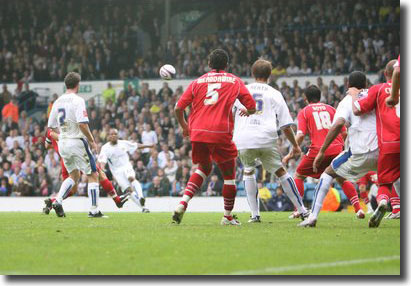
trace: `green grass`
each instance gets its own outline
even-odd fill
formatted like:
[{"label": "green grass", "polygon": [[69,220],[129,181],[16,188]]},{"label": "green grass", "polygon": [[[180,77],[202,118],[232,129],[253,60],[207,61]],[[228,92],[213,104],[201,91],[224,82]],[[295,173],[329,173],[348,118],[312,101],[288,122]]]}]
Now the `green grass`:
[{"label": "green grass", "polygon": [[[171,225],[171,213],[109,213],[109,219],[89,219],[84,213],[68,213],[66,218],[57,218],[53,212],[48,216],[38,213],[0,213],[0,274],[136,274],[156,275],[163,274],[173,275],[184,274],[231,274],[236,273],[289,275],[294,274],[313,275],[332,274],[400,274],[400,260],[396,256],[400,256],[400,220],[384,220],[378,229],[369,229],[367,223],[368,217],[364,220],[357,220],[352,213],[322,213],[316,228],[296,228],[297,220],[288,220],[288,213],[262,213],[263,224],[247,224],[248,213],[240,213],[239,218],[243,226],[220,226],[221,213],[187,213],[180,225]],[[328,265],[322,263],[348,261],[341,264]],[[372,261],[382,257],[389,260],[381,261]]]}]

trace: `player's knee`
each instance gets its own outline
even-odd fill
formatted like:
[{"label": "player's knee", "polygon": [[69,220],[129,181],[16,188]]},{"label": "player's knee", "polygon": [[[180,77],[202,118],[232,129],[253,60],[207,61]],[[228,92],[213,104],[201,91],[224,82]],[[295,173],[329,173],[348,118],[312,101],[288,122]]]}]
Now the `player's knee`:
[{"label": "player's knee", "polygon": [[211,173],[212,165],[209,163],[200,163],[196,171],[197,172],[198,170],[201,176],[201,174],[202,172],[205,176],[206,177]]}]

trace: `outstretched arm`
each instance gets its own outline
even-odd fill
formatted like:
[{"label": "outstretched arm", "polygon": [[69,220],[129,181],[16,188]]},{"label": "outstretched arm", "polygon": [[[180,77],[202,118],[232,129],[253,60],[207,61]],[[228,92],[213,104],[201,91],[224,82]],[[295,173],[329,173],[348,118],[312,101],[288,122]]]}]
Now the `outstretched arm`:
[{"label": "outstretched arm", "polygon": [[323,161],[325,152],[338,135],[340,134],[342,129],[345,124],[345,120],[342,118],[337,118],[337,119],[330,129],[321,148],[320,149],[315,159],[313,164],[313,168],[314,172],[318,172],[317,171]]}]

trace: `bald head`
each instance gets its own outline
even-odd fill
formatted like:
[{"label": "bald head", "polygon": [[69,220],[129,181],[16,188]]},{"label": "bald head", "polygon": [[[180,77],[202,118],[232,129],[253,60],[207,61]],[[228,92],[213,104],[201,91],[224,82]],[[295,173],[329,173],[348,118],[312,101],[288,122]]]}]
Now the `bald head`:
[{"label": "bald head", "polygon": [[394,69],[394,65],[396,64],[397,60],[392,60],[388,62],[385,68],[384,73],[385,76],[387,80],[391,80],[392,78],[393,73]]},{"label": "bald head", "polygon": [[113,128],[111,130],[110,128],[109,135],[109,140],[112,145],[118,144],[117,143],[118,137],[118,133],[117,129]]}]

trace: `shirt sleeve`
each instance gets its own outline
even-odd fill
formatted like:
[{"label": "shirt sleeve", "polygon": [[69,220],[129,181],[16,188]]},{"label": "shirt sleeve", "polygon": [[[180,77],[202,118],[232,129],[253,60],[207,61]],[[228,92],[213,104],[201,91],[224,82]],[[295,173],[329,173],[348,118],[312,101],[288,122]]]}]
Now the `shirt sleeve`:
[{"label": "shirt sleeve", "polygon": [[193,90],[195,81],[194,81],[190,83],[190,84],[182,95],[179,99],[177,103],[177,107],[184,109],[192,103],[194,94],[193,95]]},{"label": "shirt sleeve", "polygon": [[304,109],[298,113],[297,119],[298,123],[297,134],[299,133],[303,133],[301,134],[305,135],[307,134],[307,126],[306,119],[304,115]]},{"label": "shirt sleeve", "polygon": [[351,100],[351,96],[349,95],[347,95],[339,104],[337,107],[336,112],[334,116],[333,123],[334,124],[338,118],[342,118],[347,122],[351,123],[351,114],[352,108],[350,98]]},{"label": "shirt sleeve", "polygon": [[56,104],[54,104],[50,113],[48,121],[48,127],[51,128],[57,128],[58,126],[57,115],[57,111],[55,105]]},{"label": "shirt sleeve", "polygon": [[77,123],[88,123],[89,121],[87,112],[84,99],[80,98],[78,101],[75,113]]},{"label": "shirt sleeve", "polygon": [[382,86],[372,86],[368,91],[368,95],[365,97],[359,99],[358,101],[354,102],[354,104],[361,114],[367,113],[375,109],[377,101],[377,96],[379,89]]},{"label": "shirt sleeve", "polygon": [[127,147],[127,151],[130,153],[134,153],[137,149],[138,147],[138,143],[129,141],[124,141],[124,143],[125,143]]},{"label": "shirt sleeve", "polygon": [[280,92],[278,99],[273,99],[273,104],[276,111],[277,117],[279,124],[279,128],[283,128],[289,125],[295,125],[294,121],[292,119],[287,105],[283,97]]},{"label": "shirt sleeve", "polygon": [[98,157],[98,162],[100,162],[104,164],[106,164],[108,160],[106,152],[106,148],[105,150],[104,145],[101,149],[100,153]]},{"label": "shirt sleeve", "polygon": [[241,79],[237,78],[239,85],[239,93],[237,97],[238,99],[244,107],[248,110],[256,109],[256,103],[254,99],[245,85]]}]

